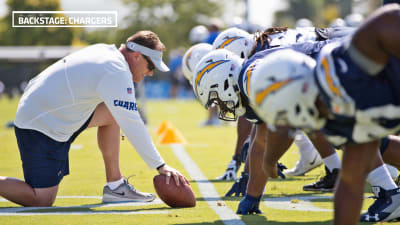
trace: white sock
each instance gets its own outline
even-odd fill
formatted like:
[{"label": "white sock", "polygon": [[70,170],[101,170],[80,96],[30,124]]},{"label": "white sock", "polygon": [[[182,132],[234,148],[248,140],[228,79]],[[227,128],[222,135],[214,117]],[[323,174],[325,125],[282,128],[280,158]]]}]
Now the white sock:
[{"label": "white sock", "polygon": [[333,170],[334,169],[339,168],[341,167],[341,163],[337,153],[335,151],[334,153],[327,157],[322,159],[325,165],[331,173]]},{"label": "white sock", "polygon": [[115,190],[118,186],[124,182],[124,178],[122,176],[122,178],[116,181],[108,182],[107,181],[107,185],[111,190]]},{"label": "white sock", "polygon": [[397,188],[396,184],[395,184],[390,175],[385,165],[382,165],[370,172],[368,176],[367,175],[367,180],[371,185],[372,186],[377,186],[381,187],[386,190],[391,190]]},{"label": "white sock", "polygon": [[387,168],[389,173],[391,177],[391,178],[395,180],[398,176],[398,169],[395,167],[388,164],[385,164],[386,168]]},{"label": "white sock", "polygon": [[312,143],[301,131],[297,130],[295,134],[294,142],[298,148],[300,155],[302,155],[304,157],[311,157],[315,154],[313,154],[316,150],[313,144]]}]

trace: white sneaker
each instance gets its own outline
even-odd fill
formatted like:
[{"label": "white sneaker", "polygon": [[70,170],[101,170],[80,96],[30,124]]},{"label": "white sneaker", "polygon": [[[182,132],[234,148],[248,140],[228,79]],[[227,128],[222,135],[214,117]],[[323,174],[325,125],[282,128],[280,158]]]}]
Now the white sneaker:
[{"label": "white sneaker", "polygon": [[360,220],[362,222],[372,222],[389,221],[400,218],[400,187],[390,190],[386,190],[380,187],[374,186],[376,187],[372,187],[372,191],[373,191],[376,199],[374,203],[369,207],[367,212],[361,215]]},{"label": "white sneaker", "polygon": [[156,198],[154,194],[141,192],[134,188],[132,184],[128,183],[128,182],[125,178],[123,183],[116,188],[117,189],[112,190],[107,186],[109,185],[105,185],[103,189],[103,195],[102,202],[105,203],[129,202],[150,202],[154,200]]},{"label": "white sneaker", "polygon": [[314,156],[309,158],[306,158],[301,155],[299,161],[297,162],[295,167],[291,169],[285,170],[283,173],[288,176],[301,176],[315,168],[322,164],[323,164],[323,162],[318,152],[315,152]]}]

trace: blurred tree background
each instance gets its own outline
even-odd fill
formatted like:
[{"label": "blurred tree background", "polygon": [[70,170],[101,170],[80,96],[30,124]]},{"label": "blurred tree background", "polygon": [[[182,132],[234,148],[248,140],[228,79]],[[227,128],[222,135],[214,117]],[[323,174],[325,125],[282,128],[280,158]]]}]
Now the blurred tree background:
[{"label": "blurred tree background", "polygon": [[[189,32],[195,25],[208,25],[212,18],[225,19],[225,24],[232,24],[236,17],[246,20],[253,9],[248,9],[250,1],[257,4],[262,1],[272,4],[286,5],[283,10],[276,12],[274,26],[282,26],[293,27],[299,18],[309,18],[315,26],[326,27],[336,18],[342,18],[354,11],[361,12],[364,16],[381,5],[383,0],[268,0],[113,0],[122,3],[128,13],[122,13],[126,16],[118,21],[119,26],[115,28],[88,29],[72,27],[52,27],[18,28],[12,27],[12,11],[57,11],[64,10],[61,5],[65,0],[6,0],[8,10],[7,14],[0,18],[0,46],[49,46],[53,45],[70,46],[84,46],[96,43],[115,43],[118,48],[120,43],[124,43],[127,37],[140,30],[151,30],[157,33],[167,48],[164,61],[168,62],[171,51],[180,47],[188,48],[191,44],[189,40]],[[22,84],[38,73],[56,59],[44,61],[39,58],[32,61],[10,61],[7,56],[0,59],[0,80],[6,83],[6,91],[17,87],[22,90]],[[151,79],[162,79],[166,80],[171,78],[170,74],[157,72]],[[75,10],[81,10],[77,2]],[[109,3],[104,0],[103,4]]]},{"label": "blurred tree background", "polygon": [[74,32],[78,33],[80,29],[76,29],[61,27],[46,27],[24,28],[14,28],[11,26],[12,22],[12,11],[57,11],[62,10],[60,6],[60,0],[7,0],[6,4],[7,4],[9,10],[7,15],[0,19],[0,46],[12,46],[35,45],[69,45],[73,44]]},{"label": "blurred tree background", "polygon": [[119,44],[125,42],[127,38],[139,30],[151,30],[158,34],[160,38],[167,48],[167,50],[171,50],[180,46],[190,46],[188,38],[191,28],[201,23],[206,23],[207,18],[217,17],[221,14],[223,9],[221,4],[215,0],[193,0],[189,1],[183,0],[122,0],[131,13],[125,17],[123,23],[128,25],[125,27],[113,30],[108,29],[106,33],[100,30],[86,34],[85,39],[90,43],[102,42]]},{"label": "blurred tree background", "polygon": [[[180,46],[190,47],[188,36],[190,29],[196,25],[201,24],[206,25],[208,19],[214,17],[222,18],[223,14],[227,4],[247,3],[248,0],[224,0],[220,1],[216,0],[119,0],[129,9],[130,13],[119,23],[124,25],[117,28],[95,29],[85,30],[81,28],[57,28],[53,27],[35,28],[12,28],[12,10],[26,11],[35,10],[44,10],[49,11],[62,10],[60,6],[60,0],[7,0],[7,5],[9,10],[7,15],[0,19],[0,46],[43,45],[84,45],[102,42],[119,44],[124,42],[127,37],[139,30],[151,30],[157,33],[166,46],[168,50],[174,49]],[[296,21],[301,18],[308,18],[317,26],[324,27],[328,26],[330,22],[336,18],[344,16],[352,12],[352,7],[367,1],[357,0],[286,0],[287,9],[276,12],[274,25],[293,27]],[[376,8],[381,4],[381,0],[368,0],[369,7],[369,11]],[[243,12],[244,17],[248,12]]]},{"label": "blurred tree background", "polygon": [[320,27],[327,27],[331,22],[337,18],[345,18],[345,16],[350,14],[353,12],[353,8],[359,5],[367,3],[367,8],[365,11],[368,13],[372,11],[382,5],[382,0],[369,0],[367,1],[361,0],[297,0],[286,0],[288,4],[288,8],[282,11],[278,11],[275,15],[275,26],[284,26],[293,27],[296,21],[301,18],[305,18],[309,19],[313,22],[315,26]]}]

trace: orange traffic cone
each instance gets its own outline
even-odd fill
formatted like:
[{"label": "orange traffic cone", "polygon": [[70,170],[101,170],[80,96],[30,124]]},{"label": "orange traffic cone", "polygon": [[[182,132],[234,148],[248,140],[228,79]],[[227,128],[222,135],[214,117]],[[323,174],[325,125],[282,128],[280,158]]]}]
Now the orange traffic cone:
[{"label": "orange traffic cone", "polygon": [[162,135],[167,129],[168,128],[173,128],[173,126],[170,122],[165,120],[166,121],[162,121],[158,128],[156,132],[158,136],[159,135]]},{"label": "orange traffic cone", "polygon": [[160,136],[159,143],[162,144],[186,144],[186,141],[181,133],[176,128],[172,127],[167,127],[164,133]]}]

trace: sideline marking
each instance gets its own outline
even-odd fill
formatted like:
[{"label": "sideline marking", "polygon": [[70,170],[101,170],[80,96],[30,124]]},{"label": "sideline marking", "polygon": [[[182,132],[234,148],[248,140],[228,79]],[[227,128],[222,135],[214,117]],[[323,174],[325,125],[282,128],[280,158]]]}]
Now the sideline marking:
[{"label": "sideline marking", "polygon": [[[171,144],[171,146],[175,155],[180,161],[188,172],[190,176],[197,184],[199,188],[200,192],[202,196],[206,201],[209,205],[211,209],[213,209],[220,218],[225,225],[245,225],[245,224],[238,215],[234,212],[226,205],[222,206],[218,206],[217,203],[219,201],[224,201],[220,197],[214,186],[202,172],[197,165],[187,153],[184,148],[182,144]],[[196,182],[200,180],[202,182]]]},{"label": "sideline marking", "polygon": [[0,216],[36,216],[57,215],[91,215],[98,214],[96,215],[109,214],[126,214],[124,215],[139,214],[141,215],[146,214],[168,214],[168,211],[146,211],[142,212],[132,211],[125,212],[127,211],[118,211],[112,210],[114,211],[101,211],[81,212],[13,212],[9,213],[5,212],[0,212]]}]

